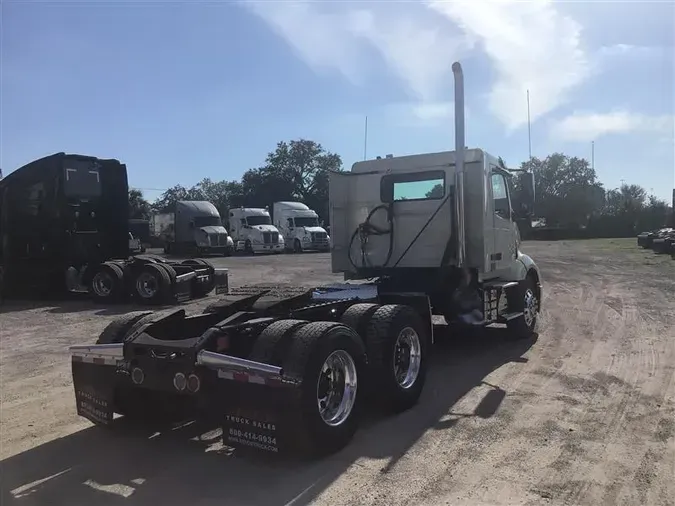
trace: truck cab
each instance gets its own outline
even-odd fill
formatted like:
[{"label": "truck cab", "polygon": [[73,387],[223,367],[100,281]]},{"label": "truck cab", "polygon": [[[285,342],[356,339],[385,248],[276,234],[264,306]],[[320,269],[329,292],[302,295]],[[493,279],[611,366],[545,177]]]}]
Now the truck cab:
[{"label": "truck cab", "polygon": [[319,217],[317,213],[301,202],[274,202],[273,207],[273,214],[274,224],[280,232],[284,239],[286,249],[299,253],[307,250],[330,251],[330,239],[325,229],[320,226]]},{"label": "truck cab", "polygon": [[156,235],[163,241],[165,253],[178,253],[222,254],[228,255],[233,252],[233,242],[223,224],[217,208],[211,203],[207,201],[176,201],[174,213],[165,213],[153,216],[153,221]]},{"label": "truck cab", "polygon": [[284,249],[284,239],[277,228],[273,225],[269,211],[265,208],[243,208],[233,209],[229,211],[229,224],[230,232],[233,238],[235,250],[244,252],[248,254],[263,253],[281,253]]}]

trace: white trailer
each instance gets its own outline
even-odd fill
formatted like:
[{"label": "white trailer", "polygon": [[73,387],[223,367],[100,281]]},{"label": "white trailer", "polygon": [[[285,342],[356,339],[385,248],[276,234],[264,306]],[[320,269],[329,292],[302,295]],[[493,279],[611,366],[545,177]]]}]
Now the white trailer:
[{"label": "white trailer", "polygon": [[330,251],[330,238],[324,228],[320,226],[318,214],[302,202],[274,202],[272,210],[273,223],[281,233],[284,239],[286,249],[299,253],[307,250]]}]

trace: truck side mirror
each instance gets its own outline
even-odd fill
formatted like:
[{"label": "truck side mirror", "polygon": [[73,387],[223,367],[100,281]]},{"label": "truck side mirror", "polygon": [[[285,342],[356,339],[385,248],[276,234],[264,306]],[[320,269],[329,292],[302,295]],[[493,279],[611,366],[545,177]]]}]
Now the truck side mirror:
[{"label": "truck side mirror", "polygon": [[531,209],[533,208],[535,201],[535,180],[533,172],[524,172],[522,176],[522,180],[523,202]]}]

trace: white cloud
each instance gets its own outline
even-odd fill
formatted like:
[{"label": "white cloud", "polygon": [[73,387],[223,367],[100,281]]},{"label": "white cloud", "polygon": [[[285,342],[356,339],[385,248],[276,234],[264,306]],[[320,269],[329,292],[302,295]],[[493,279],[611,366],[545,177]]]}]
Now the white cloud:
[{"label": "white cloud", "polygon": [[621,110],[606,113],[576,112],[552,124],[550,133],[553,138],[560,141],[583,142],[589,142],[602,136],[617,134],[624,134],[637,131],[652,132],[657,136],[666,139],[673,139],[673,134],[675,119],[672,115],[660,115],[652,116]]},{"label": "white cloud", "polygon": [[[443,101],[433,102],[411,102],[392,103],[385,107],[382,116],[385,121],[389,124],[405,127],[435,127],[443,124],[447,124],[450,130],[454,117],[454,102]],[[468,110],[464,115],[469,116]]]},{"label": "white cloud", "polygon": [[527,123],[526,93],[530,89],[530,105],[532,121],[562,105],[568,98],[571,91],[589,77],[591,72],[588,60],[581,44],[581,26],[572,19],[559,13],[553,3],[547,0],[535,2],[511,1],[506,0],[483,2],[474,0],[449,2],[435,1],[428,3],[432,8],[457,23],[468,33],[479,39],[485,52],[495,66],[497,78],[489,95],[490,108],[502,123],[511,131]]},{"label": "white cloud", "polygon": [[465,52],[469,45],[469,40],[439,16],[416,3],[410,4],[403,3],[382,5],[370,4],[368,8],[356,7],[351,3],[344,4],[323,2],[242,2],[243,6],[262,19],[282,37],[310,67],[320,71],[330,70],[337,71],[354,84],[361,84],[372,65],[368,57],[368,50],[377,52],[397,78],[404,83],[410,95],[419,101],[433,101],[437,99],[445,76],[450,75],[452,62]]},{"label": "white cloud", "polygon": [[478,42],[496,70],[496,79],[486,100],[490,109],[509,131],[522,126],[527,122],[526,89],[530,90],[531,119],[534,121],[565,103],[573,90],[591,76],[591,65],[581,43],[581,26],[571,18],[560,13],[552,1],[484,0],[456,0],[452,2],[434,0],[409,3],[358,4],[334,2],[247,2],[243,5],[273,28],[296,52],[305,62],[317,71],[337,71],[355,84],[365,83],[368,69],[373,67],[369,52],[377,52],[394,75],[406,86],[411,99],[433,104],[445,99],[451,86],[451,63],[463,59]]}]

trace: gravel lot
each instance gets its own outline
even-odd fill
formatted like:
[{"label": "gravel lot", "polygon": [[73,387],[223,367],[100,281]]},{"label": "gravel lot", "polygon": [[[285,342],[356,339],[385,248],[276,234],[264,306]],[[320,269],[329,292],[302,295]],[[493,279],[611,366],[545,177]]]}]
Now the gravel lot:
[{"label": "gravel lot", "polygon": [[[159,434],[121,426],[116,432],[98,428],[76,416],[67,345],[89,343],[118,314],[131,308],[102,309],[86,302],[70,301],[51,307],[8,302],[0,315],[0,446],[1,505],[143,505],[182,506],[316,504],[345,505],[504,505],[508,504],[673,505],[675,495],[675,261],[637,248],[632,239],[527,243],[524,248],[541,265],[545,291],[544,310],[536,342],[506,343],[497,329],[472,336],[441,336],[437,343],[429,378],[419,406],[397,417],[367,420],[351,445],[333,457],[315,463],[270,462],[231,455],[217,443],[217,431],[194,424]],[[341,280],[331,274],[328,253],[215,260],[231,269],[231,286],[300,284],[312,285]],[[213,297],[185,306],[188,311],[201,310]]]}]

